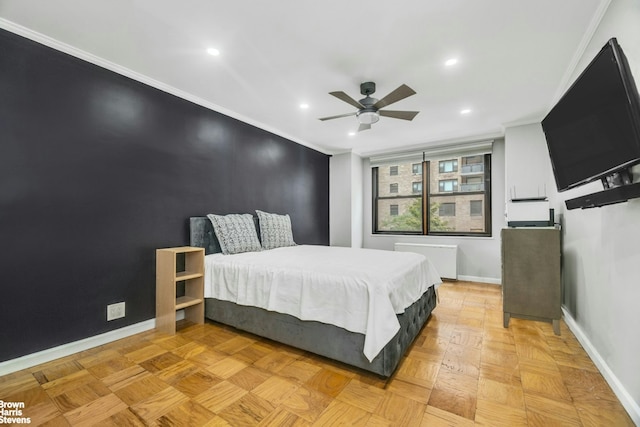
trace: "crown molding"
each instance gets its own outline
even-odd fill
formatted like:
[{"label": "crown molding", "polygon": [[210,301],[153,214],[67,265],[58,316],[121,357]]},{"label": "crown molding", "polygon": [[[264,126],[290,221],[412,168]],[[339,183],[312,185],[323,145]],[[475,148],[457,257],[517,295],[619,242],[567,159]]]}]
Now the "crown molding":
[{"label": "crown molding", "polygon": [[124,76],[211,110],[241,121],[255,127],[284,138],[329,156],[332,152],[306,141],[301,140],[263,123],[259,122],[189,93],[112,62],[93,54],[77,48],[8,20],[0,17],[0,28],[16,34],[41,44]]}]

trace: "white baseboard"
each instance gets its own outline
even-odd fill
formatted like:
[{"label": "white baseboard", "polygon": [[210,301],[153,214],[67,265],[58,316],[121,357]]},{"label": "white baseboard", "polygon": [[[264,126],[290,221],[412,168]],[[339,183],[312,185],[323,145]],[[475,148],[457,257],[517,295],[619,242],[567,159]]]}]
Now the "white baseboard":
[{"label": "white baseboard", "polygon": [[458,280],[465,281],[494,284],[499,285],[503,284],[502,283],[501,278],[492,278],[476,276],[460,275],[458,275]]},{"label": "white baseboard", "polygon": [[28,368],[95,347],[111,342],[155,328],[155,318],[101,334],[34,353],[0,363],[0,376]]},{"label": "white baseboard", "polygon": [[[101,334],[34,353],[0,363],[0,376],[6,375],[10,373],[25,369],[95,347],[102,345],[143,332],[154,329],[156,323],[155,319],[150,319],[145,321]],[[184,310],[180,310],[176,312],[176,321],[185,319]]]},{"label": "white baseboard", "polygon": [[618,378],[612,371],[586,335],[564,305],[562,308],[564,320],[567,325],[576,337],[601,373],[636,425],[640,426],[640,407],[639,403],[635,401]]}]

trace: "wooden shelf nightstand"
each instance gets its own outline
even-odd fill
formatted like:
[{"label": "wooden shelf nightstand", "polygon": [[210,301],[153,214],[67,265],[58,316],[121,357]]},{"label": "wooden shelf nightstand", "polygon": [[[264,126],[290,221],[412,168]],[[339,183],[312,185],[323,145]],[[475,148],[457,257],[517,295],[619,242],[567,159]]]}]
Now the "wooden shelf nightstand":
[{"label": "wooden shelf nightstand", "polygon": [[[156,330],[170,334],[174,334],[176,330],[176,310],[185,309],[185,320],[200,324],[204,323],[204,248],[186,246],[182,247],[156,249]],[[176,285],[180,282],[184,282],[185,288],[185,296],[176,297]],[[184,254],[184,271],[177,271],[177,261],[179,254]]]}]

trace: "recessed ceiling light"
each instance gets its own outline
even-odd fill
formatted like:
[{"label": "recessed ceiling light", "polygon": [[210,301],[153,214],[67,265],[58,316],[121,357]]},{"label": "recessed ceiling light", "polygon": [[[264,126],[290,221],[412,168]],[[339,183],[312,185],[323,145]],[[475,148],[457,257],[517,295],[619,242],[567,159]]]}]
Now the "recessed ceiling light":
[{"label": "recessed ceiling light", "polygon": [[355,136],[356,134],[356,132],[354,131],[352,131],[347,134],[350,136]]},{"label": "recessed ceiling light", "polygon": [[307,109],[309,108],[309,104],[305,103],[301,103],[299,107],[302,109]]},{"label": "recessed ceiling light", "polygon": [[455,65],[458,61],[458,59],[456,58],[451,58],[444,62],[446,66],[451,66]]},{"label": "recessed ceiling light", "polygon": [[464,109],[460,111],[460,114],[463,115],[469,114],[471,111],[471,109]]},{"label": "recessed ceiling light", "polygon": [[220,51],[218,49],[214,48],[209,48],[208,50],[207,48],[207,53],[213,56],[217,56],[220,55]]}]

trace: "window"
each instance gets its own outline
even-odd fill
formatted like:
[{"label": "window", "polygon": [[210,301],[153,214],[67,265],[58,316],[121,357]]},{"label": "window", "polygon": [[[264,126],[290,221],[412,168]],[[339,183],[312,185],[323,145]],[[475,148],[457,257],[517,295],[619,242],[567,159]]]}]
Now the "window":
[{"label": "window", "polygon": [[389,175],[392,176],[397,176],[398,174],[398,166],[391,166],[389,170]]},{"label": "window", "polygon": [[458,183],[457,179],[451,179],[447,180],[440,180],[439,183],[439,192],[451,192],[458,191]]},{"label": "window", "polygon": [[383,234],[454,235],[477,236],[491,236],[491,187],[490,183],[491,169],[491,154],[485,154],[468,156],[449,153],[440,157],[435,155],[419,164],[414,160],[396,164],[397,175],[391,176],[390,166],[377,166],[372,160],[373,232]]},{"label": "window", "polygon": [[483,212],[483,208],[482,210],[483,205],[482,200],[471,200],[470,203],[470,216],[482,216]]},{"label": "window", "polygon": [[462,157],[463,173],[466,172],[481,171],[484,163],[483,156],[477,155],[479,156],[470,156]]},{"label": "window", "polygon": [[457,172],[458,168],[458,160],[456,159],[449,159],[451,160],[447,160],[439,161],[439,172],[442,173]]},{"label": "window", "polygon": [[439,205],[439,215],[440,217],[447,216],[455,216],[455,203],[443,203]]},{"label": "window", "polygon": [[463,176],[461,186],[459,191],[483,191],[484,187],[483,176],[479,176]]}]

